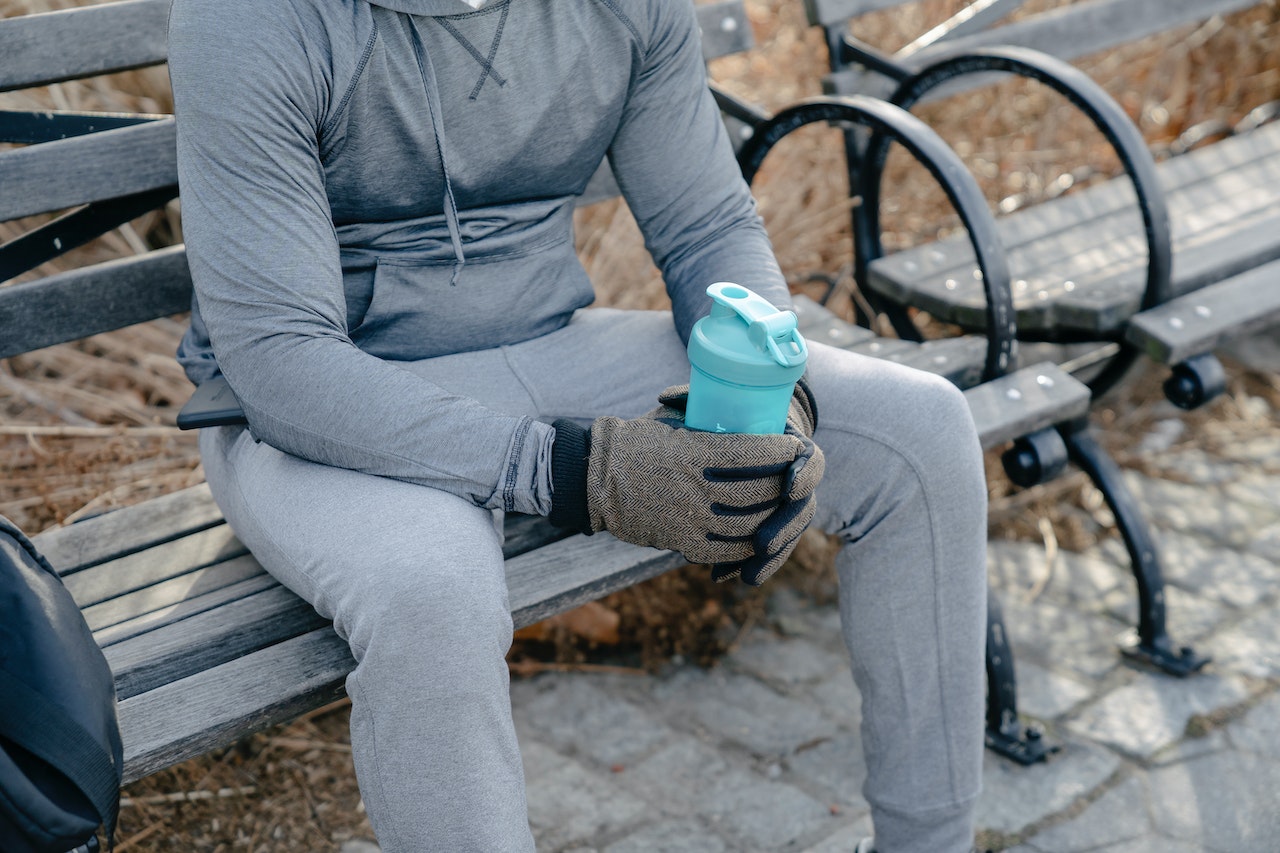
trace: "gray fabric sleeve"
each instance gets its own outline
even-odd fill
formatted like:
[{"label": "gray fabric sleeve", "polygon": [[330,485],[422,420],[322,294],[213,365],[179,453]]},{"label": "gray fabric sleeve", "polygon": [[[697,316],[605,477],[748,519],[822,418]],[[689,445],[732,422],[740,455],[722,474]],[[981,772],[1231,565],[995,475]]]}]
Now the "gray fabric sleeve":
[{"label": "gray fabric sleeve", "polygon": [[[212,5],[176,0],[171,10],[169,66],[178,118],[178,157],[185,241],[197,298],[220,367],[243,405],[253,436],[285,452],[317,462],[423,484],[463,496],[482,506],[544,514],[550,507],[549,453],[555,433],[550,426],[492,412],[473,400],[452,395],[396,366],[360,351],[349,338],[338,244],[324,187],[316,139],[329,98],[339,98],[348,82],[325,80],[331,58],[312,55],[300,35],[319,24],[298,18],[292,3],[233,1]],[[322,36],[306,42],[326,44]]]},{"label": "gray fabric sleeve", "polygon": [[608,155],[617,181],[645,236],[646,245],[663,274],[678,331],[686,343],[694,323],[710,310],[706,287],[717,281],[732,281],[752,289],[780,308],[791,307],[790,295],[747,186],[737,166],[719,111],[709,90],[694,7],[688,0],[657,0],[651,3],[644,67],[633,83],[623,118]]}]

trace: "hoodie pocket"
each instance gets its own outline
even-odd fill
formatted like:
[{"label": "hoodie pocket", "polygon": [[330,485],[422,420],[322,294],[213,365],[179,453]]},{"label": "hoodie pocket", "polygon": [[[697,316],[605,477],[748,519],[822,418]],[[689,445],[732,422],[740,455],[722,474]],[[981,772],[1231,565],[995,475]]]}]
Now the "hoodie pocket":
[{"label": "hoodie pocket", "polygon": [[377,260],[371,301],[359,327],[352,334],[353,341],[363,350],[389,360],[414,360],[511,344],[546,334],[566,325],[574,311],[591,303],[595,295],[571,244],[568,240],[545,246],[531,253],[467,259],[454,284],[450,283],[456,267],[452,260],[421,260],[403,257],[384,257]]}]

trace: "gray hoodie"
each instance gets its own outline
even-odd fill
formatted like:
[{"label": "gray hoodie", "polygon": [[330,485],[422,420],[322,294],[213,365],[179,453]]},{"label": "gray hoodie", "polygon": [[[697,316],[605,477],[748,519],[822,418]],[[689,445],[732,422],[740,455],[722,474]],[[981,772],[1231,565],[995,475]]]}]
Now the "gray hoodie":
[{"label": "gray hoodie", "polygon": [[573,202],[606,154],[665,281],[682,336],[706,310],[705,285],[718,280],[739,281],[783,306],[790,299],[708,91],[691,0],[497,0],[475,12],[461,0],[174,0],[171,13],[169,65],[176,106],[183,224],[197,304],[178,357],[195,383],[223,372],[243,405],[254,437],[302,458],[445,489],[487,507],[546,514],[550,504],[551,426],[489,410],[396,366],[401,362],[519,342],[557,330],[593,299],[593,289],[573,250]]}]

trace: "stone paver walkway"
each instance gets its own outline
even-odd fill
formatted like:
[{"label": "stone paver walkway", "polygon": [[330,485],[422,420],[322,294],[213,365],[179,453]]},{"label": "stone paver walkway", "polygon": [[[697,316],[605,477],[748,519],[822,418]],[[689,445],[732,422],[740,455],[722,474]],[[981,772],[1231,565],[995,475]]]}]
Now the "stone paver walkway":
[{"label": "stone paver walkway", "polygon": [[[1127,557],[1116,541],[1083,554],[1061,553],[1051,567],[1043,545],[998,540],[990,544],[990,578],[1001,599],[1017,665],[1019,711],[1042,724],[1063,750],[1044,764],[1022,768],[987,752],[979,820],[984,846],[1024,853],[1195,853],[1278,853],[1280,847],[1280,440],[1242,440],[1217,457],[1195,450],[1150,452],[1146,469],[1160,476],[1128,475],[1152,524],[1165,566],[1170,633],[1215,658],[1204,673],[1182,681],[1124,664],[1115,648],[1137,612]],[[736,651],[713,670],[677,665],[658,677],[591,673],[549,674],[513,683],[513,701],[529,782],[530,812],[540,850],[609,853],[757,851],[846,852],[870,829],[867,805],[859,794],[864,772],[858,733],[857,695],[848,671],[834,606],[816,606],[782,586],[769,590],[768,623],[754,629]]]}]

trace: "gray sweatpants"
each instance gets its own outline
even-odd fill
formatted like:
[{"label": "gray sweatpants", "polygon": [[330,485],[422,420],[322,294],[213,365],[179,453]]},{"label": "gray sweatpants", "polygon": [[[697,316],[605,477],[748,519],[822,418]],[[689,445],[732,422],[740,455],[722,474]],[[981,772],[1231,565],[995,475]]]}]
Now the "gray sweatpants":
[{"label": "gray sweatpants", "polygon": [[[359,663],[346,682],[352,702],[351,735],[358,780],[373,827],[385,852],[532,850],[521,760],[512,721],[505,661],[512,633],[503,568],[500,519],[458,497],[408,483],[310,463],[255,441],[243,427],[205,429],[200,444],[209,485],[232,527],[268,571],[330,618]],[[963,396],[944,379],[813,343],[807,372],[819,406],[818,442],[828,460],[815,523],[845,540],[837,559],[843,632],[862,699],[862,735],[868,768],[864,794],[872,806],[878,853],[950,853],[971,847],[973,804],[980,790],[984,675],[986,491],[978,440]],[[451,391],[478,399],[493,408],[546,420],[566,416],[588,424],[601,414],[635,417],[651,409],[661,388],[688,380],[688,363],[668,313],[587,309],[554,334],[512,346],[437,358],[405,366]],[[447,454],[468,437],[446,436],[423,454]]]}]

